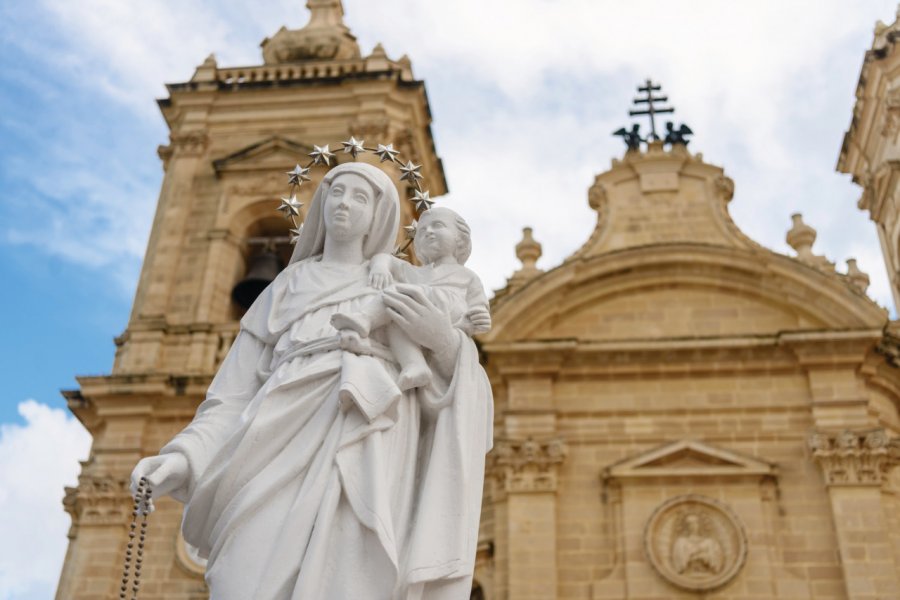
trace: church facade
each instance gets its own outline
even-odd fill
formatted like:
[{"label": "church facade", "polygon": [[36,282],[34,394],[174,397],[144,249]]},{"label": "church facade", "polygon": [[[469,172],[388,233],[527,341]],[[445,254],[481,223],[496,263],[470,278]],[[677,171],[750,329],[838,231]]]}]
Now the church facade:
[{"label": "church facade", "polygon": [[[534,267],[541,250],[530,229],[515,250],[523,264],[492,300],[493,329],[479,339],[495,398],[495,448],[489,456],[473,597],[487,600],[728,598],[897,599],[900,581],[900,326],[866,295],[867,277],[851,264],[846,275],[812,250],[816,232],[797,215],[787,237],[797,255],[785,257],[745,237],[727,213],[736,183],[685,145],[653,141],[625,153],[587,189],[587,201],[597,213],[597,228],[577,252],[546,273]],[[289,252],[288,223],[273,210],[287,189],[285,173],[316,144],[355,137],[392,144],[421,168],[433,196],[447,191],[432,136],[427,96],[407,57],[392,60],[379,45],[365,57],[344,24],[340,0],[309,0],[310,22],[303,30],[282,30],[263,42],[263,65],[221,68],[210,56],[188,82],[171,85],[160,107],[170,129],[170,142],[158,150],[166,174],[132,313],[109,376],[79,378],[80,389],[66,393],[70,408],[95,437],[90,457],[63,502],[72,519],[69,547],[56,596],[61,599],[104,599],[117,596],[132,510],[127,477],[140,457],[153,454],[189,421],[236,333],[241,310],[230,294],[266,251],[282,258]],[[900,72],[899,25],[880,27],[863,68],[854,117],[837,165],[864,188],[860,208],[868,211],[880,234],[896,300],[900,298],[900,213],[896,209]],[[151,518],[140,597],[191,600],[207,598],[202,563],[179,538],[180,504],[161,498]],[[388,172],[405,194],[400,172]],[[415,217],[409,204],[402,224]]]}]

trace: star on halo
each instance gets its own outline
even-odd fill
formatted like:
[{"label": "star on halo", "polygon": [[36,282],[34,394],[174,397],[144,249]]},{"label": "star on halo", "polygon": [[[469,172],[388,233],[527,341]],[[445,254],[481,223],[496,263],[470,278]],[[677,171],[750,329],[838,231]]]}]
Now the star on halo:
[{"label": "star on halo", "polygon": [[330,150],[328,144],[323,147],[313,145],[314,151],[308,154],[313,158],[313,164],[322,164],[330,167],[330,160],[335,156]]},{"label": "star on halo", "polygon": [[423,191],[416,190],[410,201],[414,203],[417,211],[421,213],[430,209],[434,202],[430,197],[429,191]]},{"label": "star on halo", "polygon": [[392,254],[393,256],[397,258],[402,259],[408,258],[408,254],[402,251],[400,246],[396,247]]},{"label": "star on halo", "polygon": [[290,244],[296,244],[299,239],[300,233],[301,235],[302,225],[295,228],[289,229],[290,237]]},{"label": "star on halo", "polygon": [[423,178],[423,177],[419,171],[421,169],[421,165],[416,165],[411,161],[407,161],[407,163],[400,167],[402,174],[400,178],[402,180],[407,180],[414,182]]},{"label": "star on halo", "polygon": [[380,158],[382,162],[389,161],[394,162],[396,161],[396,157],[400,154],[399,151],[395,150],[392,144],[385,145],[381,144],[378,144],[375,152]]},{"label": "star on halo", "polygon": [[353,135],[349,140],[341,142],[343,149],[344,153],[348,153],[352,155],[355,160],[359,153],[363,153],[366,151],[364,147],[363,148],[364,140],[357,140]]},{"label": "star on halo", "polygon": [[281,198],[281,204],[277,210],[281,211],[287,219],[288,218],[300,215],[300,209],[304,204],[298,201],[295,195],[293,195],[288,198]]},{"label": "star on halo", "polygon": [[404,232],[407,239],[412,240],[415,238],[417,230],[418,225],[416,220],[414,220],[408,225],[403,227]]},{"label": "star on halo", "polygon": [[289,185],[301,185],[303,181],[310,181],[310,177],[309,175],[310,169],[302,167],[298,164],[292,170],[285,173],[289,175]]}]

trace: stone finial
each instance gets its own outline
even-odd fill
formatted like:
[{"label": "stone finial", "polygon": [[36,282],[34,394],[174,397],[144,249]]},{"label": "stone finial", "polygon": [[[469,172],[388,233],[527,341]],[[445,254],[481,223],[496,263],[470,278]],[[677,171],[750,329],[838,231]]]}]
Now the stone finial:
[{"label": "stone finial", "polygon": [[870,278],[865,272],[861,271],[857,265],[857,259],[851,258],[846,261],[848,269],[847,270],[847,275],[848,279],[853,286],[861,292],[865,293],[870,283]]},{"label": "stone finial", "polygon": [[341,0],[308,0],[306,5],[310,12],[310,20],[307,26],[312,28],[325,27],[340,27],[344,25],[343,20],[344,12]]},{"label": "stone finial", "polygon": [[289,30],[282,27],[272,38],[266,38],[261,44],[266,65],[307,60],[339,60],[360,58],[361,54],[355,37],[343,22],[344,11],[341,0],[307,0],[307,7],[310,11],[310,21],[300,30]]},{"label": "stone finial", "polygon": [[390,66],[388,58],[385,50],[381,43],[378,43],[366,59],[366,67],[367,71],[376,71],[387,70]]},{"label": "stone finial", "polygon": [[518,287],[544,271],[536,267],[536,263],[542,254],[542,245],[533,238],[531,226],[523,229],[523,238],[515,247],[517,257],[522,262],[522,267],[511,276],[508,282],[510,287]]},{"label": "stone finial", "polygon": [[521,261],[523,266],[521,270],[527,272],[535,274],[541,272],[536,266],[536,262],[542,255],[542,245],[535,240],[532,235],[533,231],[531,227],[525,227],[523,230],[523,239],[515,246],[517,258]]},{"label": "stone finial", "polygon": [[543,252],[540,245],[531,234],[531,227],[526,227],[522,229],[522,240],[516,246],[516,255],[522,263],[522,268],[515,272],[507,281],[507,290],[512,290],[521,286],[544,272],[542,269],[537,268],[537,262]]},{"label": "stone finial", "polygon": [[804,223],[801,213],[791,214],[792,222],[792,228],[786,233],[786,241],[797,253],[799,258],[805,262],[812,262],[814,256],[811,249],[814,242],[817,236],[816,230]]},{"label": "stone finial", "polygon": [[815,267],[824,268],[834,266],[823,256],[815,255],[812,251],[812,246],[817,236],[816,230],[804,222],[801,213],[796,213],[791,216],[792,220],[792,228],[786,233],[786,241],[797,253],[797,258],[802,262]]},{"label": "stone finial", "polygon": [[217,62],[214,54],[210,54],[196,70],[191,79],[192,82],[215,82],[217,79]]},{"label": "stone finial", "polygon": [[401,67],[402,71],[402,80],[413,80],[412,63],[410,58],[406,53],[398,59],[397,63]]}]

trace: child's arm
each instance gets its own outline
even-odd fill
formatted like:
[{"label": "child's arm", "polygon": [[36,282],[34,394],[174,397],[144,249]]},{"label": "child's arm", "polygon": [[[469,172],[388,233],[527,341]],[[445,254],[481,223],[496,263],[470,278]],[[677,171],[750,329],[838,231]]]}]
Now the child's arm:
[{"label": "child's arm", "polygon": [[397,281],[407,283],[411,281],[409,276],[410,270],[416,268],[405,261],[385,253],[374,255],[370,262],[369,281],[369,286],[379,290],[383,290]]},{"label": "child's arm", "polygon": [[392,273],[392,263],[395,259],[390,254],[382,253],[374,255],[370,262],[369,277],[368,282],[369,286],[379,290],[382,290],[392,284],[394,280]]},{"label": "child's arm", "polygon": [[466,300],[469,307],[464,320],[464,329],[469,335],[481,333],[485,333],[491,329],[491,318],[489,308],[489,302],[484,291],[483,285],[477,275],[473,272],[467,269],[469,280],[467,289]]}]

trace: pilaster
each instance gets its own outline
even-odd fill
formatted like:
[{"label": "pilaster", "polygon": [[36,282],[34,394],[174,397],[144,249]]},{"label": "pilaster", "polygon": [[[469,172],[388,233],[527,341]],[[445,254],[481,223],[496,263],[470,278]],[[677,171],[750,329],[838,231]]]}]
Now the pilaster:
[{"label": "pilaster", "polygon": [[900,438],[891,439],[882,428],[865,431],[845,430],[839,433],[816,432],[808,439],[812,458],[822,470],[832,508],[847,595],[850,600],[871,600],[890,597],[900,589],[900,578],[890,536],[890,524],[886,515],[882,495],[887,473],[900,462]]},{"label": "pilaster", "polygon": [[502,588],[510,600],[542,600],[555,597],[557,592],[556,494],[558,483],[558,470],[564,461],[567,453],[566,444],[559,438],[537,440],[531,437],[524,439],[498,439],[489,458],[488,475],[492,482],[494,492],[492,496],[495,506],[495,519],[502,520],[494,532],[499,534],[495,560],[505,567],[504,581],[495,583],[498,595]]}]

